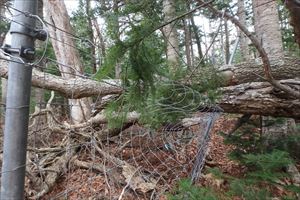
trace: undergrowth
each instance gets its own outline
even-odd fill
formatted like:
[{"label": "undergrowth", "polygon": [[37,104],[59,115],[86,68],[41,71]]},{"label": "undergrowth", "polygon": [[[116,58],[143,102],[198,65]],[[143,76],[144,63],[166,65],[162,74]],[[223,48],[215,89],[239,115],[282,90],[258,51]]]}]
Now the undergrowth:
[{"label": "undergrowth", "polygon": [[227,183],[226,192],[220,191],[207,187],[199,187],[192,185],[191,181],[185,180],[180,181],[176,189],[168,195],[169,200],[202,199],[233,199],[236,197],[247,200],[266,200],[276,198],[278,198],[278,194],[274,193],[274,191],[278,190],[284,191],[280,197],[282,199],[297,199],[300,194],[300,188],[290,181],[291,175],[287,172],[288,166],[294,163],[298,156],[295,152],[294,148],[300,141],[298,136],[288,136],[281,138],[275,139],[266,143],[266,139],[258,131],[253,131],[255,127],[255,124],[249,124],[243,128],[243,130],[237,131],[233,134],[229,136],[223,133],[220,134],[225,138],[225,143],[235,146],[235,149],[228,155],[230,159],[237,161],[243,166],[246,167],[246,172],[239,178],[225,174],[219,168],[214,168],[207,170],[211,173],[218,179],[223,179]]}]

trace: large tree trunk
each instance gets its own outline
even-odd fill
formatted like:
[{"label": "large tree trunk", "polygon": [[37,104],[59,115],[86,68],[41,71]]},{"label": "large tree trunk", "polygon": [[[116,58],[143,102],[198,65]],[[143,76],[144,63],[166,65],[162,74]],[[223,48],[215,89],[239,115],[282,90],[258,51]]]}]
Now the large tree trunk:
[{"label": "large tree trunk", "polygon": [[[59,0],[43,0],[44,4],[46,8],[46,20],[56,26],[48,26],[50,34],[52,40],[52,44],[55,52],[56,58],[59,62],[59,67],[62,77],[69,78],[74,78],[76,74],[83,74],[83,67],[77,49],[73,48],[75,45],[74,41],[72,37],[69,33],[73,33],[70,23],[70,21],[64,2]],[[69,99],[70,113],[71,118],[74,123],[79,123],[89,118],[91,114],[90,104],[92,104],[88,98],[84,98],[82,99]],[[60,29],[64,29],[66,31],[61,31]]]},{"label": "large tree trunk", "polygon": [[[277,2],[273,1],[271,2],[267,0],[253,0],[254,21],[255,31],[258,38],[260,39],[262,47],[264,48],[270,60],[278,59],[284,56],[282,38],[279,21],[279,16],[277,8]],[[277,132],[286,133],[288,129],[287,124],[289,124],[288,121],[293,121],[293,119],[286,119],[285,121],[286,123],[279,127],[279,126],[275,124],[270,126],[270,121],[273,118],[267,117],[262,117],[262,132],[265,137],[270,136],[274,138],[278,138]],[[291,104],[291,111],[289,108],[290,113],[293,108]],[[299,69],[299,65],[295,65],[298,67]],[[273,67],[270,69],[273,70]]]},{"label": "large tree trunk", "polygon": [[[179,66],[179,44],[177,31],[176,26],[176,22],[174,22],[169,24],[164,27],[164,34],[166,42],[167,50],[167,59],[169,63],[170,67],[170,71],[173,73],[176,72]],[[164,21],[168,21],[176,17],[175,2],[175,0],[163,0],[163,12],[165,16]]]},{"label": "large tree trunk", "polygon": [[[93,26],[93,18],[94,18],[91,6],[91,0],[86,0],[85,2],[87,17],[88,26],[89,28],[88,33],[88,37],[91,42],[95,43],[94,33]],[[96,73],[97,71],[97,65],[96,50],[96,46],[92,45],[91,46],[92,59],[92,65],[93,73]]]},{"label": "large tree trunk", "polygon": [[[276,116],[281,116],[299,118],[300,109],[299,102],[300,100],[294,99],[286,99],[285,95],[280,93],[278,94],[276,90],[273,90],[269,83],[253,83],[251,84],[242,84],[223,88],[223,97],[218,102],[224,112],[235,113],[243,113],[258,114]],[[120,86],[121,82],[119,81],[109,80],[100,82],[92,80],[80,78],[70,78],[61,77],[49,74],[45,74],[39,71],[33,70],[32,83],[33,86],[55,91],[59,92],[66,97],[80,98],[84,97],[99,96],[97,95],[103,96],[113,94],[120,94],[124,91]],[[292,67],[299,66],[300,60],[292,59],[286,59],[285,64],[277,66],[278,72],[286,70],[292,70]],[[7,63],[0,60],[0,76],[6,78],[7,78]],[[289,73],[295,77],[300,77],[300,72],[298,69],[297,73]],[[300,82],[298,78],[298,82],[294,82],[293,86],[299,88]],[[244,79],[245,82],[253,82],[254,78],[252,79]],[[238,79],[242,73],[237,73],[236,78]],[[252,67],[249,63],[247,69],[249,71]],[[256,77],[256,75],[250,73],[249,76]],[[278,79],[280,79],[280,73],[278,73]],[[289,78],[293,78],[290,75]]]},{"label": "large tree trunk", "polygon": [[[233,85],[237,85],[243,83],[252,82],[265,81],[264,77],[264,73],[262,63],[260,60],[256,59],[257,60],[251,60],[247,62],[243,62],[235,65],[227,65],[220,67],[220,74],[224,75],[225,80],[224,81],[223,86]],[[300,60],[296,58],[287,57],[279,60],[272,60],[271,66],[272,74],[276,80],[288,79],[299,78],[300,76]]]},{"label": "large tree trunk", "polygon": [[[77,77],[71,78],[61,77],[45,73],[40,72],[34,69],[32,79],[32,85],[35,87],[44,88],[48,90],[52,90],[56,91],[60,93],[64,96],[68,98],[73,98],[77,99],[85,97],[89,97],[98,95],[103,96],[111,94],[117,94],[122,92],[122,87],[119,86],[121,81],[117,80],[104,80],[100,82],[88,79]],[[237,85],[244,83],[253,82],[260,82],[264,81],[262,77],[263,75],[263,68],[261,63],[253,61],[249,61],[235,65],[224,66],[219,73],[227,80],[223,80],[222,86]],[[298,67],[300,64],[300,59],[294,58],[286,58],[282,60],[277,62],[273,62],[272,68],[274,77],[279,80],[300,78],[300,68]],[[8,73],[7,62],[0,60],[0,76],[7,79]]]},{"label": "large tree trunk", "polygon": [[[235,86],[231,86],[223,88],[221,90],[223,94],[222,98],[218,101],[218,105],[224,110],[224,112],[230,113],[253,114],[268,116],[280,116],[296,118],[300,118],[300,99],[291,99],[285,98],[284,94],[277,93],[269,83],[265,82],[254,82],[252,83],[247,83]],[[290,80],[290,85],[300,88],[300,80],[296,81],[291,81]],[[292,82],[296,82],[293,85]]]},{"label": "large tree trunk", "polygon": [[257,36],[261,42],[261,44],[266,51],[270,59],[281,57],[283,57],[283,49],[282,38],[279,23],[279,19],[277,7],[277,2],[275,1],[263,0],[253,0],[254,21],[255,31]]},{"label": "large tree trunk", "polygon": [[[120,87],[121,81],[109,80],[104,80],[100,82],[88,79],[80,78],[67,78],[53,75],[41,72],[34,69],[32,76],[32,86],[49,90],[52,90],[58,92],[67,98],[80,99],[85,97],[98,96],[104,96],[112,94],[119,94],[124,90]],[[8,75],[7,63],[0,60],[0,76],[7,79]]]}]

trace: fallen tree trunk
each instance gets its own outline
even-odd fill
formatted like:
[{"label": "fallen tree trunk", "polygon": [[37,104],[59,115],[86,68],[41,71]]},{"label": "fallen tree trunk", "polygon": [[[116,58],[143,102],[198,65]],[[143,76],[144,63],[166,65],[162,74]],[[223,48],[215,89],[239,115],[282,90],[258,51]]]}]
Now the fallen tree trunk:
[{"label": "fallen tree trunk", "polygon": [[[36,70],[33,70],[32,79],[32,86],[39,88],[56,91],[63,95],[65,97],[72,99],[77,99],[85,97],[98,96],[98,95],[103,96],[111,94],[120,94],[124,90],[120,86],[120,82],[115,80],[109,80],[100,82],[95,80],[87,79],[79,77],[73,78],[66,78],[59,76],[53,75]],[[8,73],[7,62],[0,61],[0,76],[4,78],[8,78]]]},{"label": "fallen tree trunk", "polygon": [[[264,73],[261,60],[252,60],[248,62],[244,62],[237,64],[233,65],[221,66],[220,74],[224,76],[225,80],[224,86],[234,85],[238,85],[243,83],[254,82],[261,82],[265,81],[264,77]],[[277,80],[289,79],[300,78],[300,60],[297,58],[287,57],[283,59],[276,61],[271,61],[271,66],[273,78]]]},{"label": "fallen tree trunk", "polygon": [[[221,90],[223,94],[221,99],[218,101],[218,105],[224,110],[224,112],[230,113],[253,114],[268,116],[288,117],[295,118],[300,118],[300,99],[287,98],[284,93],[277,93],[274,89],[269,83],[265,82],[255,82],[253,83],[249,83],[243,84],[236,86],[231,86],[223,88]],[[300,88],[300,80],[294,82],[296,83],[290,84],[294,81],[291,80],[289,85],[296,88]]]},{"label": "fallen tree trunk", "polygon": [[[120,80],[104,80],[100,82],[95,80],[87,79],[80,77],[72,78],[68,79],[58,76],[53,75],[35,70],[33,70],[32,83],[33,87],[43,88],[49,90],[53,90],[60,93],[65,97],[75,99],[92,96],[99,95],[103,96],[111,94],[119,94],[123,91],[120,85]],[[264,74],[263,70],[262,63],[258,61],[252,60],[253,61],[241,63],[236,65],[229,65],[221,67],[220,74],[226,79],[222,86],[236,85],[249,82],[253,82],[264,81],[263,78]],[[300,77],[300,59],[292,58],[286,58],[277,62],[273,61],[272,66],[272,73],[275,79],[280,80],[287,79],[291,79],[295,78]],[[3,61],[0,61],[0,76],[4,78],[8,78],[7,62]]]},{"label": "fallen tree trunk", "polygon": [[[224,94],[218,102],[219,106],[226,112],[231,113],[258,114],[263,115],[289,117],[296,118],[300,118],[300,103],[298,99],[290,99],[275,93],[273,88],[268,82],[255,82],[253,83],[249,83],[226,87],[221,89],[222,93]],[[119,82],[114,80],[107,80],[111,82],[109,83],[100,82],[88,79],[81,78],[65,79],[61,77],[44,73],[34,70],[33,74],[32,83],[33,86],[56,91],[69,98],[77,98],[88,97],[98,95],[103,96],[111,94],[119,94],[123,92]],[[231,81],[231,84],[235,83],[252,82],[257,79],[262,72],[262,68],[259,64],[253,65],[247,64],[241,64],[227,68],[223,72],[228,71],[233,74],[233,80],[240,80],[238,81]],[[287,59],[274,65],[274,75],[277,79],[282,78],[298,77],[300,74],[300,60],[287,58]],[[1,77],[7,78],[7,67],[1,64],[0,71]],[[290,80],[289,86],[296,88],[299,88],[299,80]]]}]

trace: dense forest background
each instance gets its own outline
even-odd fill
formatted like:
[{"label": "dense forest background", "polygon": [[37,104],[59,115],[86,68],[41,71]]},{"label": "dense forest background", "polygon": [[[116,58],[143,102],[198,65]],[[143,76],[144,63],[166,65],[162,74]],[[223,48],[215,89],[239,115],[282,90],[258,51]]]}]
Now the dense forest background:
[{"label": "dense forest background", "polygon": [[0,0],[0,45],[0,64],[2,108],[1,125],[5,127],[6,80],[8,76],[8,63],[13,57],[6,53],[4,44],[9,44],[11,38],[9,30],[10,23],[16,23],[28,29],[44,29],[48,35],[46,41],[35,41],[36,57],[33,67],[28,144],[25,186],[26,198],[31,199],[196,199],[298,199],[300,192],[299,154],[300,82],[300,38],[300,3],[296,0],[277,1],[273,0],[215,0],[209,1],[191,0],[39,0],[35,27],[14,20],[15,16],[29,16],[14,7],[13,1]]}]

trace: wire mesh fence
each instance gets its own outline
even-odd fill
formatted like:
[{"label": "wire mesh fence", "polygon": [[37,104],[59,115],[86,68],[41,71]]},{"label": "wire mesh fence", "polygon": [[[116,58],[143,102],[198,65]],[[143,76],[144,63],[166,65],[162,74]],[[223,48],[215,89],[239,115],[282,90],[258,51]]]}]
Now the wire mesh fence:
[{"label": "wire mesh fence", "polygon": [[[201,100],[201,94],[190,87],[183,84],[173,84],[161,82],[157,85],[166,85],[171,88],[170,95],[157,102],[149,109],[154,113],[157,109],[161,109],[161,115],[181,114],[181,118],[175,123],[166,122],[157,128],[150,128],[139,123],[136,119],[139,115],[134,113],[127,118],[136,117],[132,120],[125,119],[119,128],[109,128],[101,110],[88,116],[84,122],[73,124],[71,120],[73,108],[83,109],[81,105],[69,100],[57,93],[39,89],[33,88],[32,97],[39,95],[43,98],[33,98],[32,105],[23,105],[31,108],[28,141],[26,169],[26,199],[87,199],[142,199],[162,199],[176,184],[180,180],[184,178],[190,178],[195,181],[200,177],[207,153],[211,129],[220,112],[216,106],[207,102],[198,102],[187,105],[182,105],[186,98],[190,98],[191,102]],[[78,79],[68,89],[72,91],[84,79],[92,80],[89,75],[81,73],[73,66],[61,62],[51,57],[47,57],[46,53],[49,41],[47,39],[44,45],[39,45],[37,50],[42,52],[34,63],[25,63],[25,67],[32,67],[36,70],[39,70],[44,77],[40,76],[39,81],[46,85],[48,74],[63,75],[60,70],[61,66],[69,68],[74,79]],[[1,66],[3,66],[3,73],[7,73],[7,61],[24,63],[23,59],[16,59],[1,49]],[[99,95],[90,100],[91,105],[107,103],[103,95]],[[163,104],[167,100],[178,94],[179,87],[181,98],[171,104]],[[55,28],[64,32],[72,38],[82,41],[87,41],[56,26]],[[5,16],[0,17],[25,27],[32,28],[25,24],[21,24]],[[17,13],[11,16],[23,14],[30,17],[30,13],[25,13],[8,6]],[[56,38],[50,37],[51,39],[77,49],[77,47],[67,44]],[[33,16],[45,26],[55,26]],[[6,108],[4,103],[3,110],[12,108]],[[93,69],[84,69],[89,72]]]},{"label": "wire mesh fence", "polygon": [[[46,180],[49,181],[46,177],[53,173],[59,176],[63,175],[60,181],[67,185],[60,186],[59,193],[54,195],[50,193],[49,198],[69,197],[84,198],[88,197],[99,198],[102,196],[109,196],[114,199],[122,194],[129,199],[133,198],[144,199],[158,199],[169,191],[180,180],[184,178],[199,179],[205,161],[205,157],[207,153],[211,130],[214,121],[218,115],[217,111],[216,113],[197,113],[191,118],[186,118],[186,124],[184,126],[180,124],[169,125],[158,130],[148,129],[137,123],[132,125],[127,129],[113,134],[106,130],[105,125],[94,124],[80,129],[60,131],[60,130],[50,129],[44,117],[39,116],[36,121],[35,129],[33,125],[29,137],[29,143],[28,162],[27,170],[31,177],[40,177],[34,179],[28,186],[33,189],[33,185],[42,186],[36,183],[41,183]],[[82,183],[78,179],[81,172],[86,176],[82,184],[74,183],[74,179]],[[62,166],[56,166],[63,163],[64,159],[69,155],[70,160]],[[90,191],[85,191],[81,197],[79,192],[81,189]],[[101,184],[93,188],[86,185]],[[52,168],[57,168],[63,171],[57,172]],[[79,168],[87,170],[82,172]]]}]

